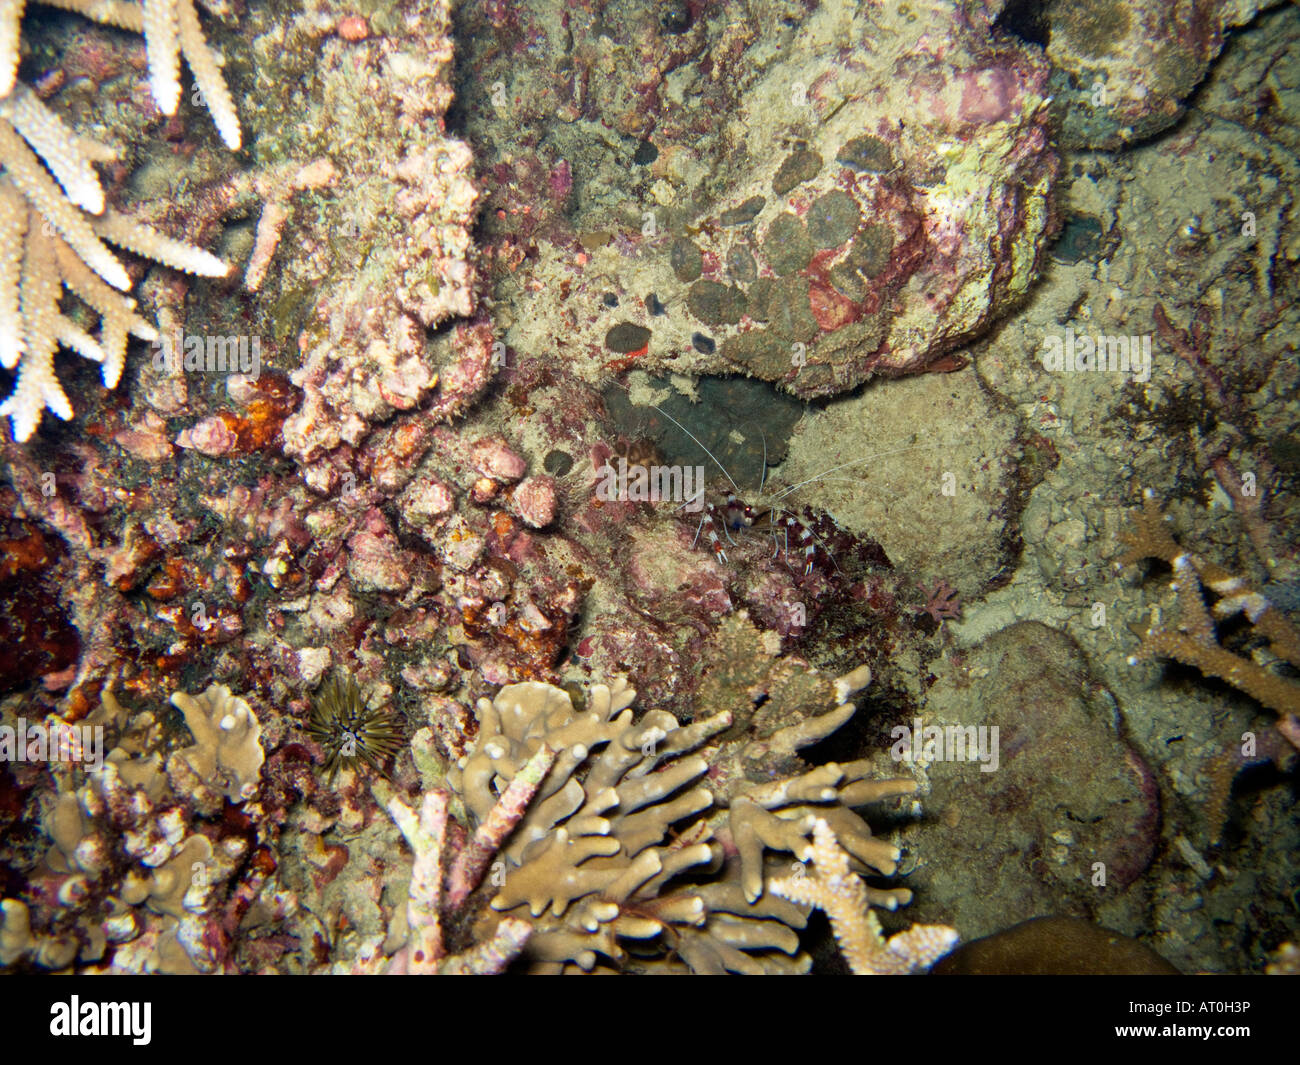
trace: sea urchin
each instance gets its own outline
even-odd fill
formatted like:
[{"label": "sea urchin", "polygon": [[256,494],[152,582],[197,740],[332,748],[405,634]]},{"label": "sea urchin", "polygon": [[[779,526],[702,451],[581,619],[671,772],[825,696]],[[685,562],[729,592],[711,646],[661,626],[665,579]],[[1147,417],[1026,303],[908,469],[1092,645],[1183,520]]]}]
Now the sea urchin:
[{"label": "sea urchin", "polygon": [[330,783],[343,765],[354,767],[361,761],[377,772],[386,775],[382,763],[395,754],[402,746],[402,733],[399,723],[385,710],[367,708],[355,681],[350,676],[342,680],[335,674],[320,687],[313,704],[307,730],[325,751],[325,767]]}]

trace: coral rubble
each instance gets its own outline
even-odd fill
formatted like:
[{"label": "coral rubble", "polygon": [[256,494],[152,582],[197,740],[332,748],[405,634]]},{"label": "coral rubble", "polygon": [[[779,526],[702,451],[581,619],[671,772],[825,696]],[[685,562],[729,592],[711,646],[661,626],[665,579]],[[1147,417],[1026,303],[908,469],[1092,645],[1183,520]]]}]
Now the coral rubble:
[{"label": "coral rubble", "polygon": [[[398,412],[416,411],[434,393],[433,416],[449,419],[462,415],[491,379],[502,358],[494,352],[487,320],[459,321],[437,347],[428,343],[428,331],[475,313],[477,276],[470,234],[479,201],[470,146],[444,134],[446,112],[452,101],[451,76],[450,4],[439,0],[403,22],[400,33],[358,42],[330,41],[312,76],[323,88],[322,110],[308,121],[331,124],[319,136],[329,138],[337,174],[330,191],[348,217],[311,227],[303,238],[317,248],[332,247],[341,232],[361,247],[338,261],[338,268],[308,308],[298,344],[302,365],[290,375],[305,397],[283,428],[284,451],[302,464],[314,487],[337,487],[339,473],[324,459],[334,449],[359,446],[377,425]],[[314,291],[319,283],[320,262],[291,261],[281,282],[284,289]],[[314,53],[326,26],[306,14],[278,30]],[[332,128],[340,110],[368,129],[369,140]]]}]

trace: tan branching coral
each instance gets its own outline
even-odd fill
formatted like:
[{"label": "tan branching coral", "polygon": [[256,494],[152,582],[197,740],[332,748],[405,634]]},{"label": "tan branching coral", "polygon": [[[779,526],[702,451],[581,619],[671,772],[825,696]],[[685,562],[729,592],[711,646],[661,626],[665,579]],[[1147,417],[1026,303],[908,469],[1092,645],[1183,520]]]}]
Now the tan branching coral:
[{"label": "tan branching coral", "polygon": [[[43,801],[42,823],[51,843],[44,858],[25,871],[31,890],[24,897],[0,900],[0,965],[28,964],[47,969],[64,969],[74,964],[95,972],[213,972],[226,963],[231,934],[256,900],[264,913],[281,918],[293,912],[296,902],[279,888],[272,867],[239,874],[249,854],[248,840],[201,821],[203,813],[221,812],[227,797],[241,803],[256,790],[262,763],[259,723],[247,704],[219,685],[196,697],[177,695],[198,743],[173,755],[164,773],[156,717],[149,711],[130,713],[106,690],[103,705],[85,720],[115,738],[115,745],[98,766],[55,768],[55,794]],[[67,727],[60,719],[49,717],[45,727]]]},{"label": "tan branching coral", "polygon": [[196,863],[205,867],[213,857],[212,846],[205,836],[195,835],[189,837],[173,857],[148,876],[130,874],[125,882],[122,898],[129,905],[145,904],[154,912],[180,919],[186,916],[186,897],[195,886],[193,872]]},{"label": "tan branching coral", "polygon": [[217,789],[233,802],[245,801],[255,794],[264,757],[260,741],[261,729],[257,718],[248,703],[231,693],[229,687],[214,684],[197,697],[178,691],[171,700],[182,712],[197,743],[177,753],[169,762],[168,771],[174,778],[183,771],[178,766],[178,761],[188,768],[200,786]]},{"label": "tan branching coral", "polygon": [[[669,801],[665,800],[705,773],[708,764],[699,756],[676,758],[731,724],[725,713],[684,730],[665,712],[649,714],[636,726],[630,708],[635,693],[622,682],[592,687],[588,709],[578,714],[565,690],[537,682],[504,687],[495,700],[479,702],[480,737],[464,765],[449,773],[449,781],[478,820],[495,804],[494,785],[504,790],[522,765],[544,746],[557,751],[556,762],[504,853],[512,868],[491,905],[504,912],[525,904],[535,918],[549,909],[553,917],[562,916],[572,903],[595,893],[608,902],[625,901],[668,868],[675,872],[711,858],[709,847],[658,848],[670,825],[712,805],[710,792],[696,787]],[[598,748],[602,748],[581,783],[573,774]],[[597,927],[611,920],[595,913],[589,915]],[[651,774],[661,760],[670,764]]]},{"label": "tan branching coral", "polygon": [[[741,766],[745,740],[729,735],[736,718],[727,708],[684,726],[666,711],[653,711],[636,720],[631,709],[635,694],[624,681],[591,687],[585,706],[578,708],[567,691],[542,683],[514,684],[478,704],[479,740],[447,778],[474,818],[482,822],[526,765],[542,751],[554,750],[554,763],[494,867],[492,910],[530,920],[535,929],[524,951],[536,971],[591,971],[601,966],[749,973],[806,971],[810,960],[797,952],[807,910],[763,890],[776,851],[806,857],[816,824],[834,823],[852,851],[858,894],[863,903],[893,907],[910,899],[910,893],[868,888],[856,871],[892,873],[899,857],[897,849],[872,837],[868,824],[847,807],[915,791],[912,780],[867,781],[867,762],[806,768],[792,753],[841,725],[854,711],[846,698],[870,678],[861,669],[835,681],[821,679],[825,694],[841,700],[829,713],[785,721],[762,740],[749,763],[766,765],[769,751],[793,772],[747,780]],[[480,939],[494,933],[490,916],[480,926]]]},{"label": "tan branching coral", "polygon": [[[1209,560],[1183,549],[1169,532],[1167,522],[1150,490],[1144,493],[1142,510],[1134,514],[1135,531],[1122,537],[1129,549],[1118,560],[1123,567],[1151,557],[1166,561],[1173,569],[1172,589],[1177,595],[1179,615],[1172,628],[1164,624],[1157,607],[1136,657],[1168,657],[1228,683],[1280,714],[1278,729],[1292,743],[1300,747],[1300,684],[1249,658],[1226,649],[1219,642],[1215,623],[1242,614],[1265,640],[1273,656],[1300,669],[1300,634],[1276,606],[1246,581]],[[1212,607],[1206,607],[1206,591],[1216,597]]]},{"label": "tan branching coral", "polygon": [[21,901],[14,899],[0,900],[0,965],[12,965],[23,959],[31,959],[35,964],[48,969],[60,969],[70,964],[77,954],[77,939],[70,935],[35,935],[31,929],[29,908]]},{"label": "tan branching coral", "polygon": [[[660,939],[678,941],[693,930],[708,936],[709,908],[700,896],[684,891],[662,891],[667,882],[694,867],[720,865],[723,855],[708,825],[695,818],[714,804],[711,792],[695,784],[709,768],[705,759],[691,751],[732,724],[726,711],[684,728],[667,712],[651,712],[634,724],[631,706],[635,693],[621,681],[592,687],[585,707],[579,712],[566,691],[540,682],[511,685],[477,707],[481,735],[472,752],[447,778],[476,819],[493,806],[496,790],[506,790],[521,767],[541,749],[554,749],[556,761],[506,848],[493,882],[500,887],[491,904],[494,911],[530,913],[535,929],[526,951],[536,971],[592,970],[602,958],[618,963],[628,959],[628,942],[650,949]],[[739,915],[726,917],[726,937],[711,951],[693,935],[685,955],[705,965],[760,971],[767,960],[745,959],[745,950],[795,952],[798,940],[787,927],[762,933],[764,921],[736,892],[733,900]],[[790,910],[786,918],[802,928],[803,914]],[[669,839],[670,829],[681,821],[692,825]]]}]

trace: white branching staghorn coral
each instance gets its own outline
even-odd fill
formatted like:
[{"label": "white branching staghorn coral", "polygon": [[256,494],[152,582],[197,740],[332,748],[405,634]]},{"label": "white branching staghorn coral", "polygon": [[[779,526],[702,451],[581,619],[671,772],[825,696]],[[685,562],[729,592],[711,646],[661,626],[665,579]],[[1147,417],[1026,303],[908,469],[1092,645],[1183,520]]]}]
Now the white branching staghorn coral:
[{"label": "white branching staghorn coral", "polygon": [[[121,376],[128,334],[150,342],[158,338],[154,328],[135,314],[135,301],[120,294],[130,288],[130,278],[105,241],[169,266],[202,276],[224,277],[229,267],[210,253],[165,236],[108,208],[94,164],[115,160],[113,150],[74,133],[27,85],[16,81],[23,0],[0,0],[0,249],[0,366],[20,370],[15,390],[0,407],[0,416],[9,416],[16,441],[29,440],[46,408],[65,420],[72,416],[71,405],[55,375],[53,359],[59,344],[101,364],[104,386],[113,389]],[[144,6],[112,0],[59,0],[55,5],[137,32],[146,28],[152,89],[162,111],[174,114],[179,95],[177,48],[185,55],[226,145],[240,147],[238,121],[217,60],[204,43],[192,0],[152,0]],[[60,299],[65,286],[101,316],[100,338],[90,336],[60,311]]]},{"label": "white branching staghorn coral", "polygon": [[[41,0],[48,5],[75,12],[99,22],[145,35],[151,92],[160,110],[169,117],[176,113],[181,93],[179,63],[182,54],[188,63],[200,93],[226,146],[235,151],[241,147],[241,133],[235,105],[221,72],[222,59],[207,46],[193,0],[144,0],[143,4],[122,0]],[[27,0],[0,0],[0,98],[13,92],[19,57],[20,23]]]},{"label": "white branching staghorn coral", "polygon": [[[135,313],[135,301],[112,289],[58,233],[50,232],[46,222],[7,178],[0,178],[0,362],[7,370],[22,364],[14,392],[0,407],[0,416],[10,416],[15,438],[22,442],[31,436],[45,408],[66,420],[72,416],[72,408],[53,371],[53,356],[59,343],[101,364],[104,387],[115,388],[122,371],[128,334],[150,342],[158,338],[155,329]],[[65,286],[102,316],[101,339],[93,338],[60,312],[61,286]]]},{"label": "white branching staghorn coral", "polygon": [[850,868],[850,855],[841,847],[826,820],[819,818],[813,822],[813,840],[800,857],[813,862],[814,876],[801,875],[771,881],[768,886],[772,892],[795,903],[816,906],[828,915],[837,941],[850,968],[858,975],[900,975],[923,971],[952,949],[958,938],[955,928],[939,925],[915,925],[887,939],[872,909],[867,886]]},{"label": "white branching staghorn coral", "polygon": [[[183,55],[193,74],[197,85],[223,141],[232,151],[241,148],[241,133],[234,103],[221,72],[221,58],[206,45],[193,0],[143,0],[143,27],[147,48],[151,90],[160,109],[167,115],[174,115],[180,98],[179,57]],[[74,6],[98,7],[96,0],[82,0]]]}]

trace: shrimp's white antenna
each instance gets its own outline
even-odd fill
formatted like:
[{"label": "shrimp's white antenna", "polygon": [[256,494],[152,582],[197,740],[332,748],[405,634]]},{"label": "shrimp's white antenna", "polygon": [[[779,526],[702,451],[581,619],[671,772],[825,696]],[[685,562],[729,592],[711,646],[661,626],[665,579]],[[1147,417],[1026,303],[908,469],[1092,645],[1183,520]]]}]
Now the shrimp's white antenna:
[{"label": "shrimp's white antenna", "polygon": [[927,448],[950,445],[951,441],[944,440],[929,443],[913,444],[904,447],[863,455],[852,460],[827,469],[815,476],[793,484],[784,489],[773,498],[779,502],[796,490],[809,484],[828,479],[830,474],[870,460]]},{"label": "shrimp's white antenna", "polygon": [[715,464],[737,494],[740,494],[741,490],[734,482],[724,466],[702,442],[687,428],[669,413],[656,405],[651,404],[653,408],[671,421],[694,442],[698,445]]}]

